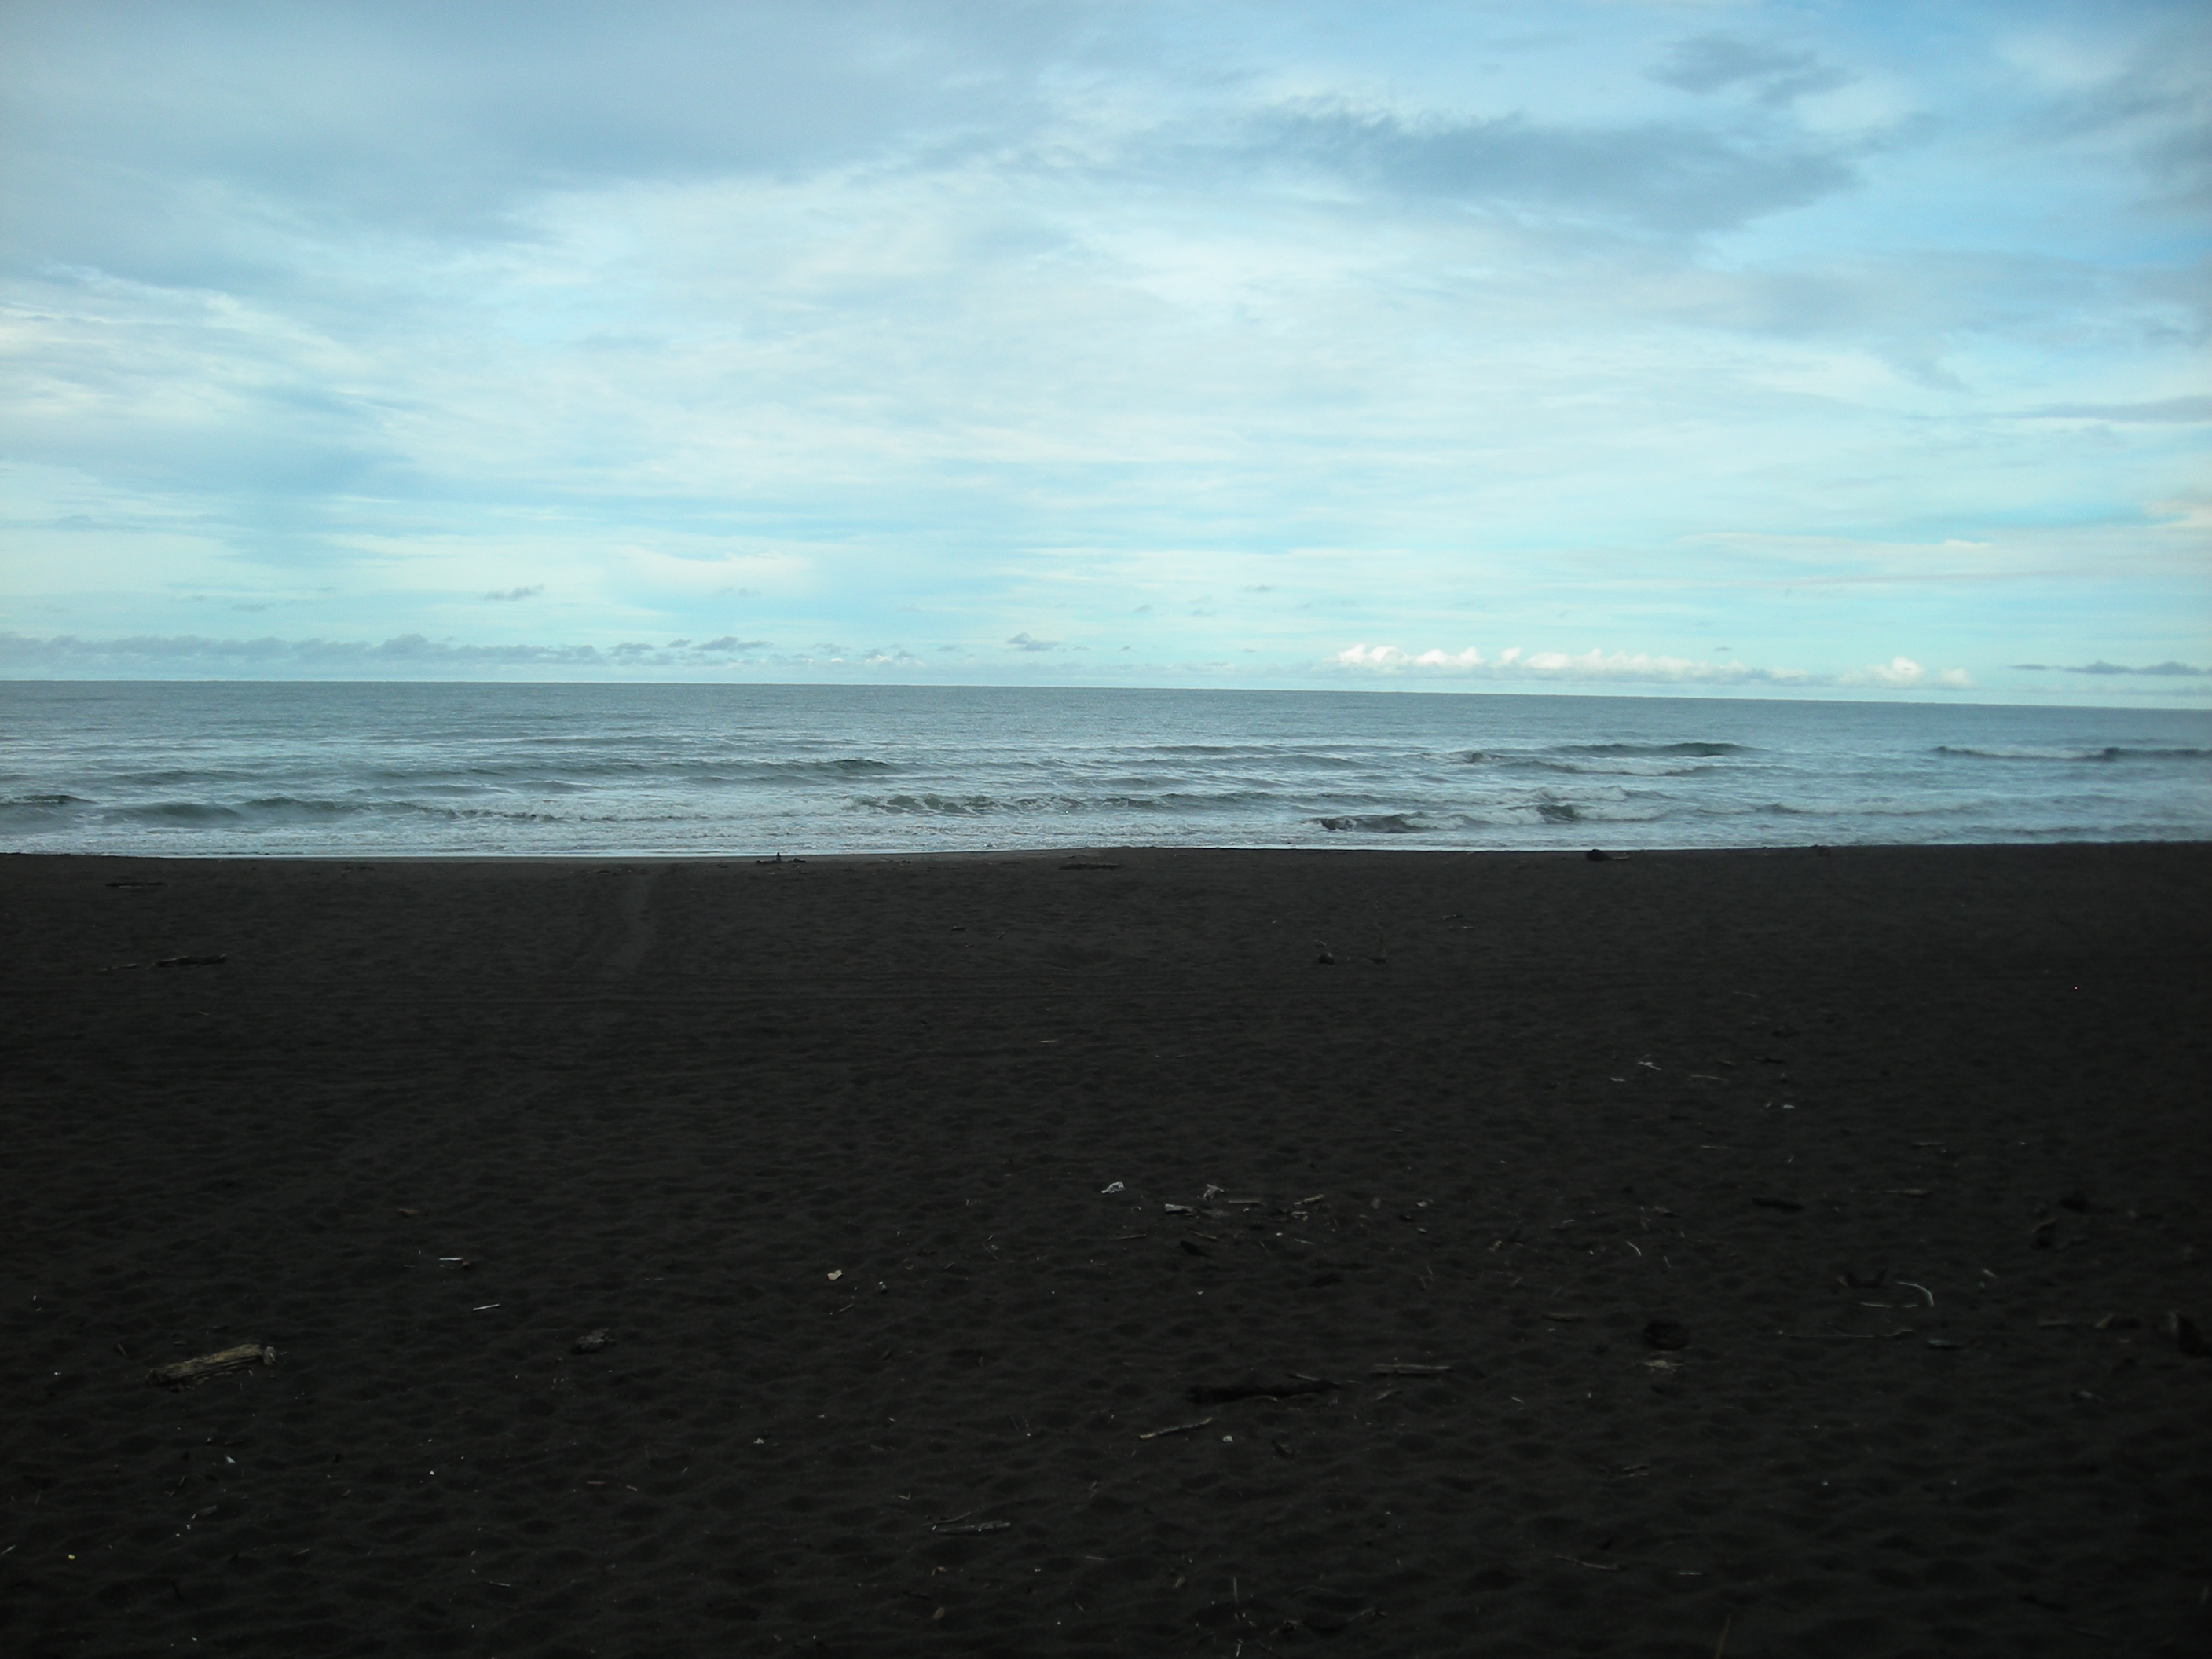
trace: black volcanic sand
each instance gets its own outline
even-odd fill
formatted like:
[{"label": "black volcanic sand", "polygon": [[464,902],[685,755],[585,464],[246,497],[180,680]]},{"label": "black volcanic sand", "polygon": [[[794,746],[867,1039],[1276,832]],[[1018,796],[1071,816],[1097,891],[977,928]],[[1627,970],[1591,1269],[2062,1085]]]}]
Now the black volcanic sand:
[{"label": "black volcanic sand", "polygon": [[[8,937],[0,1646],[14,1655],[1257,1654],[1767,1656],[2212,1652],[2212,1386],[2207,1114],[2212,848],[2136,846],[1529,856],[1206,852],[668,863],[0,860]],[[176,1391],[147,1384],[149,1367],[252,1340],[276,1361]]]}]

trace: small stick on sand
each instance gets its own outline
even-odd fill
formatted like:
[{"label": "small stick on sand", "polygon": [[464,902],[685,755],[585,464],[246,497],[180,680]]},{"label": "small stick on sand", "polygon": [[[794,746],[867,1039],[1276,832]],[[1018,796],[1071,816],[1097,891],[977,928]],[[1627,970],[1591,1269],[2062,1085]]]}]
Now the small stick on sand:
[{"label": "small stick on sand", "polygon": [[1137,1437],[1141,1440],[1148,1440],[1190,1431],[1207,1426],[1215,1420],[1212,1417],[1141,1433]]},{"label": "small stick on sand", "polygon": [[1223,1385],[1193,1385],[1187,1393],[1193,1404],[1229,1403],[1245,1399],[1279,1400],[1283,1398],[1316,1395],[1338,1389],[1339,1385],[1333,1381],[1302,1378],[1288,1382],[1243,1383]]}]

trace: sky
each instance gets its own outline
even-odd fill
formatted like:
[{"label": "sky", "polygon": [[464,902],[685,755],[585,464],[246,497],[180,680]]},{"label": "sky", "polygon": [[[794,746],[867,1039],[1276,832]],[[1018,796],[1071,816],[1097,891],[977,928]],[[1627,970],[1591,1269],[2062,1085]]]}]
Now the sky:
[{"label": "sky", "polygon": [[1877,3],[992,0],[592,4],[0,0],[0,677],[647,679],[1322,687],[2211,705],[2212,12],[2191,3]]}]

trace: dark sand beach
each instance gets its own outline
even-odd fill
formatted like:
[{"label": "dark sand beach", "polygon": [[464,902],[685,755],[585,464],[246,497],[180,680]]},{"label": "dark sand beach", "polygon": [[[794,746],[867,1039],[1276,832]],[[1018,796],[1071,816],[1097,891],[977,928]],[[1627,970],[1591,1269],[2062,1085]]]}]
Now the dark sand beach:
[{"label": "dark sand beach", "polygon": [[[0,1647],[15,1655],[1321,1654],[1678,1656],[2184,1654],[2212,1650],[2212,1329],[2211,848],[2142,845],[1574,855],[1123,851],[793,862],[251,862],[15,857],[0,862],[7,935]],[[170,1389],[149,1369],[252,1342],[274,1361]]]}]

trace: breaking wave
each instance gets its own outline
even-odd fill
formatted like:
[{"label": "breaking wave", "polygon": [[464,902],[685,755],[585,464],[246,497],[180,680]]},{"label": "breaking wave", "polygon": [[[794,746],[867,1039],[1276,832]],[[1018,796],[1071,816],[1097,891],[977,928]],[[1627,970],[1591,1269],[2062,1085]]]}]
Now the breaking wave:
[{"label": "breaking wave", "polygon": [[1334,832],[1350,831],[1378,834],[1411,834],[1430,832],[1444,826],[1431,821],[1422,821],[1419,815],[1403,813],[1352,814],[1319,817],[1310,821],[1324,830]]},{"label": "breaking wave", "polygon": [[2035,745],[1994,745],[1989,746],[1943,744],[1936,746],[1931,752],[1948,757],[1999,760],[2021,760],[2070,763],[2111,763],[2132,760],[2177,760],[2212,758],[2212,749],[2195,747],[2149,747],[2132,745],[2108,745],[2090,750]]},{"label": "breaking wave", "polygon": [[1461,763],[1517,771],[1583,776],[1594,775],[1658,777],[1692,776],[1723,769],[1712,763],[1759,752],[1748,745],[1716,741],[1686,741],[1668,744],[1609,743],[1551,745],[1537,749],[1466,750],[1455,757]]},{"label": "breaking wave", "polygon": [[1595,744],[1565,745],[1562,752],[1613,756],[1687,756],[1711,757],[1730,754],[1756,752],[1747,746],[1733,743],[1711,741],[1687,741],[1668,744]]}]

